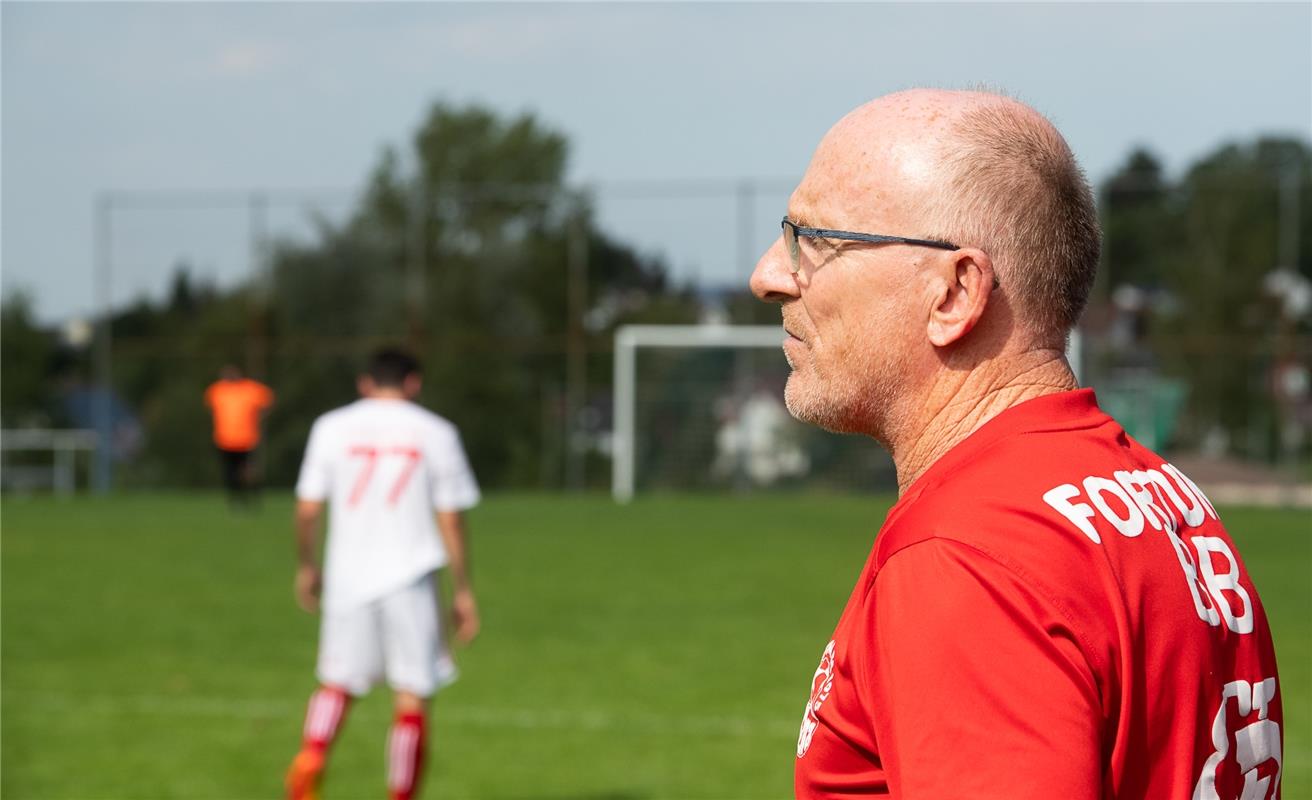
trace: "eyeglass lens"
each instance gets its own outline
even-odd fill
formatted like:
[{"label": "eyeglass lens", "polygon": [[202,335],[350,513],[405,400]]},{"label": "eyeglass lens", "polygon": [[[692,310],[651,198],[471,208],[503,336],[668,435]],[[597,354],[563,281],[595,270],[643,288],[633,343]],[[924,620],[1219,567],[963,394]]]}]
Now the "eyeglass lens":
[{"label": "eyeglass lens", "polygon": [[789,221],[785,220],[782,224],[784,241],[790,257],[790,263],[793,273],[797,273],[800,268],[800,247],[795,228]]}]

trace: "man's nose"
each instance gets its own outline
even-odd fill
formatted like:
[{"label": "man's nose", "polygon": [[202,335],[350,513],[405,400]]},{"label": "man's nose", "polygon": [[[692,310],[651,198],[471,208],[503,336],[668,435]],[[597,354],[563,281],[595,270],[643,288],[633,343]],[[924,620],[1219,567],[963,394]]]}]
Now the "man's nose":
[{"label": "man's nose", "polygon": [[759,259],[751,276],[749,284],[753,294],[762,302],[779,303],[799,296],[797,283],[789,265],[789,258],[781,235]]}]

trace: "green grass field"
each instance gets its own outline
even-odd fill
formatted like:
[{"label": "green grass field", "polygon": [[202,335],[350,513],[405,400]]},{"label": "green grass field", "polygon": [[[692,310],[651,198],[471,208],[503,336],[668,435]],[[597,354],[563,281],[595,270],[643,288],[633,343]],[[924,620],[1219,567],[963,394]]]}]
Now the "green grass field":
[{"label": "green grass field", "polygon": [[[793,750],[811,673],[887,508],[887,500],[803,496],[650,498],[621,509],[600,496],[492,496],[472,516],[475,566],[485,633],[460,659],[464,677],[437,699],[431,766],[424,797],[642,800],[649,798],[769,798],[790,796]],[[71,501],[6,499],[3,506],[2,773],[0,792],[8,800],[201,798],[265,800],[279,796],[282,771],[297,746],[304,703],[311,689],[316,623],[292,604],[290,501],[273,497],[257,515],[231,515],[216,495],[152,495]],[[1261,591],[1275,630],[1286,716],[1284,796],[1312,797],[1312,530],[1307,513],[1233,508],[1223,513]],[[355,707],[336,747],[324,794],[334,799],[382,797],[383,740],[390,717],[388,697],[380,691]]]}]

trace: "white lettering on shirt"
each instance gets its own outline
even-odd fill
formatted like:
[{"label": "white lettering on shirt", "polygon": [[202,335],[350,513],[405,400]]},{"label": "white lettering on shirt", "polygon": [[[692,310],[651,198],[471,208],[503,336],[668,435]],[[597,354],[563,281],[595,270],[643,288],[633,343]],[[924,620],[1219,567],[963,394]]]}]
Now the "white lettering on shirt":
[{"label": "white lettering on shirt", "polygon": [[[1172,505],[1181,513],[1185,526],[1196,527],[1202,523],[1205,517],[1205,513],[1202,504],[1180,479],[1176,479],[1184,493],[1188,495],[1192,502],[1186,503],[1163,473],[1156,470],[1147,470],[1146,473],[1152,482],[1154,491],[1160,491],[1164,492]],[[1163,468],[1170,466],[1164,463]]]},{"label": "white lettering on shirt", "polygon": [[1088,521],[1095,513],[1090,505],[1083,503],[1069,503],[1070,499],[1080,495],[1079,489],[1071,484],[1062,484],[1046,492],[1043,496],[1045,502],[1064,516],[1091,540],[1094,544],[1101,544],[1101,538],[1094,526]]},{"label": "white lettering on shirt", "polygon": [[[1178,532],[1183,527],[1198,527],[1209,517],[1219,519],[1215,509],[1198,486],[1171,464],[1164,462],[1159,470],[1117,470],[1111,478],[1095,475],[1085,476],[1080,485],[1066,482],[1043,493],[1043,500],[1092,542],[1101,545],[1104,541],[1093,521],[1099,517],[1124,537],[1133,538],[1141,535],[1146,526],[1165,533],[1175,551],[1196,612],[1201,620],[1214,627],[1225,626],[1236,633],[1245,634],[1253,630],[1253,613],[1251,597],[1241,583],[1238,562],[1225,539],[1209,536],[1191,537],[1193,549]],[[1224,565],[1218,573],[1214,557],[1224,559]]]},{"label": "white lettering on shirt", "polygon": [[1171,529],[1175,527],[1174,518],[1158,505],[1157,499],[1148,487],[1151,481],[1146,471],[1137,471],[1131,472],[1121,470],[1112,474],[1139,508],[1148,523],[1154,530]]},{"label": "white lettering on shirt", "polygon": [[1208,587],[1199,579],[1199,572],[1192,552],[1182,538],[1173,531],[1168,531],[1167,534],[1176,553],[1186,580],[1196,611],[1201,619],[1214,627],[1219,626],[1220,619]]},{"label": "white lettering on shirt", "polygon": [[[1236,633],[1247,634],[1253,630],[1252,601],[1246,590],[1239,582],[1239,568],[1237,560],[1224,540],[1217,537],[1195,536],[1191,539],[1198,553],[1199,570],[1229,629]],[[1226,570],[1220,574],[1216,573],[1212,554],[1218,554],[1226,560]],[[1236,615],[1227,592],[1236,596],[1242,607],[1242,612]]]},{"label": "white lettering on shirt", "polygon": [[1165,462],[1161,468],[1180,484],[1182,491],[1203,506],[1209,516],[1213,519],[1219,519],[1217,512],[1206,496],[1196,484],[1171,464]]},{"label": "white lettering on shirt", "polygon": [[[1084,479],[1083,483],[1085,490],[1102,517],[1112,524],[1125,537],[1136,537],[1142,533],[1144,526],[1144,514],[1129,497],[1118,482],[1098,476],[1089,476]],[[1104,498],[1107,493],[1114,495],[1125,508],[1128,516],[1122,517],[1114,511]]]}]

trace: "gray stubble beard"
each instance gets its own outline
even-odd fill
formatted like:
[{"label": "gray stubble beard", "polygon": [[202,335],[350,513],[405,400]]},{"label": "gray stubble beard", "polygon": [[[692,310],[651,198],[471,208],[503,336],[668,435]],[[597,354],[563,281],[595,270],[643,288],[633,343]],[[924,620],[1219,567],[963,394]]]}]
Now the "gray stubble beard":
[{"label": "gray stubble beard", "polygon": [[899,364],[884,365],[887,371],[882,380],[864,381],[861,387],[846,386],[840,397],[823,390],[805,392],[797,386],[798,370],[790,361],[793,371],[789,377],[784,393],[785,406],[792,416],[802,422],[814,425],[832,433],[866,435],[891,452],[891,445],[886,433],[895,423],[898,396],[901,388],[897,381]]}]

